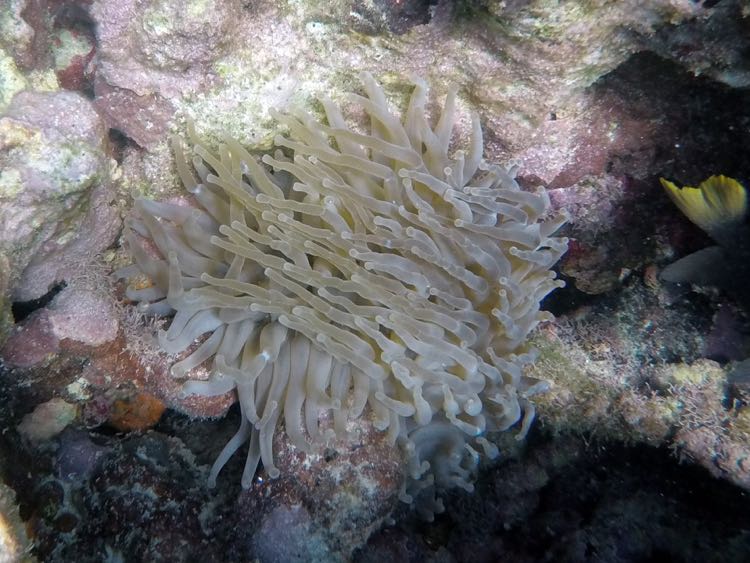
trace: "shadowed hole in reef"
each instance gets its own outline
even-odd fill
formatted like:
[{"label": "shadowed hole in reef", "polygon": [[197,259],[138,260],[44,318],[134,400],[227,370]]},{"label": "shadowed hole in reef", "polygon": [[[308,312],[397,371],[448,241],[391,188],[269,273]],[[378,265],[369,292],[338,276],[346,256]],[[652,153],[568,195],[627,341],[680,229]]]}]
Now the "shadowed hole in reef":
[{"label": "shadowed hole in reef", "polygon": [[446,510],[429,524],[410,517],[398,519],[394,526],[374,533],[352,559],[356,563],[369,563],[382,560],[371,556],[395,545],[408,546],[415,554],[411,560],[429,560],[439,549],[452,553],[456,560],[487,561],[617,561],[628,562],[747,561],[743,555],[749,552],[747,493],[725,481],[715,479],[705,468],[683,464],[668,447],[656,448],[643,445],[632,446],[590,438],[554,437],[548,432],[532,430],[527,443],[527,452],[522,460],[507,460],[481,474],[472,493],[456,490],[445,496]]},{"label": "shadowed hole in reef", "polygon": [[119,164],[122,164],[125,150],[129,146],[138,146],[121,131],[115,128],[110,128],[108,134],[109,145],[112,158]]},{"label": "shadowed hole in reef", "polygon": [[558,272],[557,277],[565,281],[565,286],[548,295],[541,301],[540,306],[541,310],[549,311],[557,317],[567,314],[583,306],[592,304],[597,302],[599,296],[588,294],[583,292],[576,288],[574,279],[573,279]]},{"label": "shadowed hole in reef", "polygon": [[64,282],[60,282],[52,287],[47,293],[40,297],[32,300],[26,301],[13,302],[11,309],[14,320],[17,323],[22,321],[35,311],[42,308],[46,307],[54,298],[58,294],[68,285]]}]

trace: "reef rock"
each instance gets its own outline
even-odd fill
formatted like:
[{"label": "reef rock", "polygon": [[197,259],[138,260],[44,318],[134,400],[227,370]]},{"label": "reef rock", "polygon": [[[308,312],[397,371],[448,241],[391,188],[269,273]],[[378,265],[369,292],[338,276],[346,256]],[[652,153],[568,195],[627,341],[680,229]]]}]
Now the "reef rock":
[{"label": "reef rock", "polygon": [[120,227],[119,216],[113,202],[110,161],[106,152],[106,132],[103,122],[86,99],[73,92],[45,92],[23,91],[15,96],[7,110],[0,118],[0,258],[0,290],[0,309],[7,310],[9,300],[26,301],[38,298],[48,292],[53,285],[76,273],[94,256],[112,243]]}]

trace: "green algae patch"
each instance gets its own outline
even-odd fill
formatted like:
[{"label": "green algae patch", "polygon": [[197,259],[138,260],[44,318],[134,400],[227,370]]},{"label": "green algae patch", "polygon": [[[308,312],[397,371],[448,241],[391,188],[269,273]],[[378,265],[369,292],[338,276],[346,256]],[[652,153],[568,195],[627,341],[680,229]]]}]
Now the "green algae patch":
[{"label": "green algae patch", "polygon": [[10,168],[0,171],[0,199],[7,198],[15,198],[23,189],[22,181],[20,172],[14,168]]},{"label": "green algae patch", "polygon": [[9,104],[14,95],[27,87],[27,82],[16,65],[12,58],[0,50],[0,113],[4,111]]}]

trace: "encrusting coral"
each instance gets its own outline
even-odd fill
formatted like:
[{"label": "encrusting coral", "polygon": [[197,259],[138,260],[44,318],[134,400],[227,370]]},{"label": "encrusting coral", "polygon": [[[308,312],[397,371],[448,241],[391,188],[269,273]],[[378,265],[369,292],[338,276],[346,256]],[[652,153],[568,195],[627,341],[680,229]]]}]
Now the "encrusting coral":
[{"label": "encrusting coral", "polygon": [[[544,190],[532,193],[521,190],[513,178],[515,169],[485,163],[479,118],[474,114],[468,150],[449,154],[456,99],[455,89],[449,92],[436,126],[431,128],[425,115],[427,86],[417,81],[402,121],[389,110],[384,91],[369,74],[361,75],[367,97],[351,95],[350,100],[364,110],[370,121],[367,133],[348,125],[339,107],[323,98],[327,126],[300,109],[274,116],[289,129],[289,138],[278,136],[274,142],[285,150],[258,160],[230,138],[213,155],[191,130],[195,179],[178,140],[174,142],[179,175],[193,198],[194,207],[136,199],[137,217],[129,221],[125,236],[136,263],[120,272],[121,277],[146,275],[153,285],[126,290],[146,314],[173,315],[168,330],[158,333],[161,348],[170,353],[190,352],[171,367],[174,377],[189,378],[191,369],[211,360],[212,371],[209,380],[186,380],[183,393],[212,396],[236,389],[242,413],[242,424],[213,465],[208,482],[213,485],[222,466],[245,441],[251,441],[241,485],[249,487],[260,461],[271,478],[279,475],[272,450],[272,436],[282,418],[289,441],[304,451],[346,436],[346,422],[360,417],[368,406],[377,429],[384,431],[407,452],[407,477],[401,496],[428,516],[442,508],[434,493],[453,485],[470,489],[480,447],[491,456],[497,449],[483,437],[486,432],[504,430],[520,422],[520,434],[524,435],[535,414],[529,398],[545,384],[523,376],[521,368],[535,357],[525,344],[530,330],[551,316],[539,309],[540,300],[561,283],[550,270],[567,248],[567,240],[553,236],[565,217],[549,215],[549,200]],[[318,422],[323,413],[332,412],[332,429]]]}]

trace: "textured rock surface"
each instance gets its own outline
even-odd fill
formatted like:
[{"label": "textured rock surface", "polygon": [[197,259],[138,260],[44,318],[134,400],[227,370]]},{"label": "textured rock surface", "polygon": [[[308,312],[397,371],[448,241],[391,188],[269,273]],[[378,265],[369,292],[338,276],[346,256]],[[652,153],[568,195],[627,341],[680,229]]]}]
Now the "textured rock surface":
[{"label": "textured rock surface", "polygon": [[[750,547],[738,529],[747,528],[748,389],[728,375],[750,352],[746,313],[716,291],[665,288],[657,279],[660,267],[708,244],[706,236],[677,213],[658,187],[658,175],[691,184],[714,172],[750,179],[746,50],[750,17],[742,0],[473,1],[464,3],[374,0],[225,2],[208,14],[204,3],[149,0],[44,2],[10,0],[0,5],[0,112],[20,90],[45,102],[28,103],[0,119],[0,159],[3,174],[0,201],[0,335],[11,326],[10,301],[44,293],[51,280],[71,278],[56,260],[78,264],[118,226],[106,204],[86,223],[93,201],[109,202],[110,188],[98,196],[93,178],[110,175],[104,141],[109,126],[125,188],[160,198],[176,192],[172,155],[165,142],[171,129],[184,135],[183,116],[191,116],[203,136],[216,140],[223,130],[252,147],[268,147],[279,128],[267,111],[291,102],[307,105],[313,94],[328,93],[337,101],[355,86],[354,69],[367,69],[386,84],[387,93],[403,106],[408,74],[416,73],[434,84],[433,99],[441,99],[449,85],[459,85],[459,135],[464,133],[471,109],[479,112],[489,143],[486,156],[493,160],[522,159],[521,179],[526,187],[549,184],[554,203],[571,211],[572,250],[560,270],[570,277],[567,291],[548,303],[561,320],[540,336],[542,375],[554,380],[522,458],[505,459],[479,483],[477,493],[448,498],[446,514],[427,526],[400,514],[353,557],[358,561],[631,560],[746,560]],[[244,494],[237,488],[242,461],[230,463],[216,491],[205,490],[206,469],[236,429],[236,409],[220,420],[189,420],[163,408],[172,407],[194,416],[224,416],[234,397],[185,401],[167,370],[173,359],[155,353],[149,331],[73,283],[69,305],[87,304],[97,314],[69,322],[51,305],[31,314],[11,336],[0,371],[0,474],[19,494],[9,502],[14,518],[19,504],[40,558],[111,560],[135,552],[176,561],[193,549],[208,561],[279,555],[338,557],[352,552],[390,511],[396,460],[382,458],[379,448],[337,449],[306,461],[279,439],[273,445],[300,480],[258,482]],[[32,446],[17,433],[22,419],[56,396],[77,407],[77,416],[61,434]],[[35,195],[20,206],[4,190]],[[30,212],[20,224],[4,210]],[[62,87],[94,99],[51,93]],[[120,330],[116,339],[100,344],[116,323]],[[295,537],[279,535],[278,523],[288,524]],[[18,179],[33,172],[33,190]],[[143,436],[129,432],[156,427],[157,432]],[[653,445],[623,449],[620,441]],[[82,251],[73,234],[86,232]],[[670,449],[688,463],[678,466]]]},{"label": "textured rock surface", "polygon": [[239,0],[230,0],[217,3],[194,0],[183,2],[171,0],[125,0],[120,2],[94,1],[90,13],[95,22],[98,45],[96,65],[95,104],[102,112],[109,126],[116,128],[143,147],[152,147],[163,139],[174,110],[171,100],[205,88],[216,79],[212,63],[222,56],[234,39],[237,24],[243,20]]},{"label": "textured rock surface", "polygon": [[33,29],[23,16],[24,11],[28,9],[28,0],[10,0],[0,14],[0,47],[9,51],[16,63],[28,68],[33,66],[33,59],[32,46],[34,38],[34,33]]},{"label": "textured rock surface", "polygon": [[110,183],[110,163],[105,151],[105,130],[102,122],[88,101],[78,94],[69,92],[47,93],[26,91],[16,95],[7,110],[0,118],[0,164],[2,168],[0,179],[0,251],[9,262],[10,277],[6,283],[14,300],[23,301],[43,296],[52,285],[74,273],[96,254],[112,243],[119,229],[118,213],[112,204],[113,194]]},{"label": "textured rock surface", "polygon": [[[400,454],[387,441],[383,433],[376,430],[369,420],[356,420],[347,429],[355,437],[349,441],[337,441],[325,449],[307,456],[289,444],[287,438],[282,435],[275,442],[279,465],[285,468],[284,474],[276,480],[267,479],[264,475],[249,490],[241,492],[233,516],[235,522],[231,536],[233,545],[245,546],[247,550],[238,549],[238,559],[258,557],[263,561],[317,560],[349,561],[356,546],[363,545],[374,531],[381,527],[397,505],[402,476]],[[253,525],[242,525],[252,519]]]},{"label": "textured rock surface", "polygon": [[197,87],[204,81],[210,64],[221,56],[233,38],[234,27],[240,19],[240,3],[235,0],[217,3],[199,1],[179,2],[172,0],[125,0],[120,2],[94,1],[90,12],[97,24],[98,55],[97,73],[111,85],[129,90],[140,96],[156,93],[167,95]]},{"label": "textured rock surface", "polygon": [[745,1],[725,1],[702,2],[713,6],[709,17],[698,17],[679,26],[670,26],[657,32],[648,43],[648,47],[663,56],[674,60],[697,76],[706,75],[735,88],[745,88],[750,86],[750,62],[746,54],[750,48],[750,5]]},{"label": "textured rock surface", "polygon": [[76,418],[76,407],[60,398],[54,398],[47,402],[39,405],[32,412],[26,415],[16,429],[23,438],[35,443],[47,441],[59,434]]},{"label": "textured rock surface", "polygon": [[706,476],[702,470],[677,464],[668,451],[651,448],[610,445],[605,448],[594,447],[584,438],[537,439],[533,449],[521,458],[508,460],[504,465],[488,472],[472,498],[459,494],[449,500],[445,515],[427,529],[413,522],[403,521],[374,535],[354,559],[357,563],[374,563],[382,561],[428,561],[432,563],[518,561],[531,563],[544,560],[592,563],[638,561],[653,559],[676,561],[709,560],[720,562],[744,561],[750,547],[745,531],[750,521],[742,498],[734,487]]},{"label": "textured rock surface", "polygon": [[0,563],[7,563],[32,562],[37,560],[30,554],[31,546],[23,522],[20,516],[20,511],[16,503],[16,496],[13,490],[0,482]]}]

